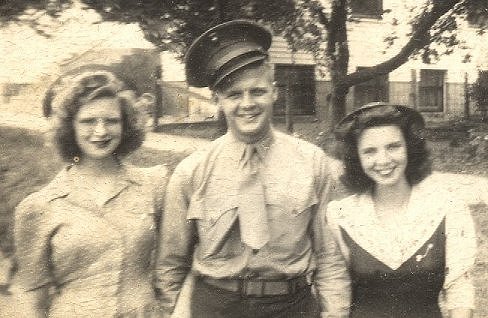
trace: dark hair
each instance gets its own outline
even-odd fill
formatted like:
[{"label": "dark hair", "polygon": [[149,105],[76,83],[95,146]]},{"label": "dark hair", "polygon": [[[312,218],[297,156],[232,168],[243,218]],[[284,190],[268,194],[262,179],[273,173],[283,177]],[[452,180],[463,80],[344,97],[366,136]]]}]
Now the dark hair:
[{"label": "dark hair", "polygon": [[427,148],[426,142],[422,135],[423,129],[423,123],[419,127],[418,123],[405,113],[395,113],[395,115],[388,114],[369,116],[366,110],[362,115],[361,120],[356,119],[342,138],[342,155],[345,168],[344,174],[341,176],[341,180],[348,189],[356,193],[361,193],[373,188],[374,184],[373,180],[365,174],[360,162],[358,150],[358,139],[364,130],[372,127],[393,125],[399,127],[405,139],[407,150],[407,166],[405,171],[405,175],[410,185],[417,184],[431,173],[431,162],[429,150]]},{"label": "dark hair", "polygon": [[[55,115],[58,119],[58,124],[55,131],[54,137],[55,143],[62,158],[68,162],[72,162],[76,157],[82,159],[82,152],[76,140],[73,122],[76,115],[82,106],[87,102],[103,98],[115,98],[118,102],[120,107],[122,118],[122,135],[121,142],[112,154],[118,158],[125,156],[141,146],[145,136],[144,128],[141,124],[138,112],[134,108],[134,101],[129,94],[124,94],[125,85],[116,78],[112,73],[105,71],[90,71],[78,75],[73,79],[66,82],[68,86],[61,90],[64,94],[56,94],[55,89],[51,89],[45,94],[49,102],[49,115]],[[46,114],[46,107],[44,104],[44,110]],[[57,101],[57,95],[61,95]]]}]

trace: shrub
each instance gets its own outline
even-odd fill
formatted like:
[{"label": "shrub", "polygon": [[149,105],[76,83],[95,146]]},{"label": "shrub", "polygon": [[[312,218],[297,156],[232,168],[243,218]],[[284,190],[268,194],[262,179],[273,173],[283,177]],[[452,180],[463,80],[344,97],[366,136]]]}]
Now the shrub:
[{"label": "shrub", "polygon": [[479,71],[477,80],[472,84],[470,95],[475,101],[477,108],[481,112],[482,121],[484,122],[488,121],[487,115],[488,111],[488,71]]}]

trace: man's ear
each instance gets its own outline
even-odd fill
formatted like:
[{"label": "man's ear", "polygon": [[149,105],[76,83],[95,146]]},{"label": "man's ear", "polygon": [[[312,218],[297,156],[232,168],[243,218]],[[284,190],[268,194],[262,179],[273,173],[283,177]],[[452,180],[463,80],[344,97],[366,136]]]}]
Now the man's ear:
[{"label": "man's ear", "polygon": [[273,102],[276,102],[278,98],[279,92],[278,88],[277,87],[275,80],[272,84],[273,89],[272,94]]},{"label": "man's ear", "polygon": [[219,102],[219,97],[217,92],[216,91],[212,91],[212,95],[211,98],[212,102],[218,106],[220,109]]}]

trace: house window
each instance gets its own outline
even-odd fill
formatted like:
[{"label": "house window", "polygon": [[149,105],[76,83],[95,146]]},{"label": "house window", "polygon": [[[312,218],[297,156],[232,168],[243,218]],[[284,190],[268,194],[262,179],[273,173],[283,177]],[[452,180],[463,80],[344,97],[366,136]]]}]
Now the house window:
[{"label": "house window", "polygon": [[418,106],[419,110],[423,112],[442,112],[444,108],[444,86],[445,70],[433,70],[421,69],[420,72],[419,93],[419,97]]},{"label": "house window", "polygon": [[[356,108],[360,106],[371,102],[380,101],[388,102],[389,98],[389,94],[388,75],[380,75],[368,81],[358,84],[354,86],[354,104]],[[366,67],[358,67],[357,70],[360,71]]]},{"label": "house window", "polygon": [[351,0],[350,3],[351,11],[353,16],[358,17],[381,18],[383,11],[383,0]]},{"label": "house window", "polygon": [[314,66],[308,65],[299,65],[277,64],[275,66],[275,78],[278,91],[278,98],[274,106],[274,115],[285,115],[286,103],[289,103],[289,107],[291,115],[311,115],[315,114],[315,98],[316,94],[315,79],[315,71]]}]

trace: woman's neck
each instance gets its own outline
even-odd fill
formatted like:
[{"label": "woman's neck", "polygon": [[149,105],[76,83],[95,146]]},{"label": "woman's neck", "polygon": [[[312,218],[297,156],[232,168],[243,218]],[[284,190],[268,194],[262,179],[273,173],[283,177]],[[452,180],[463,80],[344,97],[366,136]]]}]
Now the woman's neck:
[{"label": "woman's neck", "polygon": [[372,197],[375,205],[375,210],[379,217],[387,218],[390,216],[402,214],[405,210],[408,204],[410,197],[412,187],[411,186],[406,179],[405,179],[393,185],[376,185],[374,189]]},{"label": "woman's neck", "polygon": [[108,158],[97,159],[83,158],[79,164],[75,165],[75,170],[80,173],[84,175],[89,175],[95,177],[102,177],[111,175],[120,171],[121,166],[118,160],[114,157],[106,157]]}]

